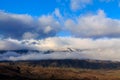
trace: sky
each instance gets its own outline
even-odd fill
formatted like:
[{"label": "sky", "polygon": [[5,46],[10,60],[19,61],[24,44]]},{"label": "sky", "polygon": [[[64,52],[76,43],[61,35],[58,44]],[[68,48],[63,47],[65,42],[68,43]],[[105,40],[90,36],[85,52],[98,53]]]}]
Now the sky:
[{"label": "sky", "polygon": [[[60,53],[62,54],[56,53],[49,55],[34,54],[30,53],[30,55],[18,55],[16,58],[16,52],[14,56],[13,53],[6,53],[7,57],[4,55],[0,55],[1,58],[10,60],[11,58],[16,60],[21,59],[33,59],[43,59],[60,58],[75,58],[79,59],[84,58],[96,59],[115,60],[120,61],[119,56],[120,58],[120,49],[119,51],[120,43],[120,15],[119,17],[120,9],[120,1],[118,0],[0,0],[0,50],[16,50],[23,49],[52,50],[63,50],[68,48],[79,49],[88,49],[91,51],[80,52],[76,52],[80,54],[79,55],[75,53],[71,55],[72,54]],[[61,55],[65,54],[66,56],[66,57]],[[38,56],[42,56],[43,57],[38,57]]]},{"label": "sky", "polygon": [[[95,27],[100,25],[100,27],[103,27],[104,25],[109,28],[109,24],[110,18],[113,23],[113,25],[111,22],[112,28],[113,28],[119,25],[119,21],[120,17],[119,15],[120,11],[120,4],[119,0],[51,0],[35,0],[37,1],[31,0],[11,0],[13,1],[5,0],[1,0],[0,3],[0,10],[1,20],[0,25],[2,26],[0,31],[1,35],[1,37],[5,38],[8,37],[18,39],[22,39],[25,34],[30,33],[35,33],[32,35],[36,35],[36,38],[41,38],[57,36],[70,36],[87,37],[87,36],[91,38],[106,37],[119,37],[119,33],[117,31],[113,32],[114,31],[108,32],[110,33],[102,34],[104,33],[102,29],[99,29],[100,33],[100,35],[95,35],[96,33],[94,35],[96,36],[90,35],[88,35],[84,32],[88,31],[93,32],[95,29],[95,32],[98,32],[95,28],[90,31],[90,30],[91,29],[87,30],[88,28],[80,30],[81,26],[88,26],[85,24],[90,24],[86,22],[88,21],[80,20],[83,18],[91,18],[96,17],[96,20],[90,20],[94,23],[95,21],[96,23],[100,21],[100,23],[97,24],[99,25],[94,25]],[[69,22],[74,25],[72,27],[68,26]],[[103,18],[101,19],[106,19],[106,21],[102,22],[104,20],[99,20],[99,17]],[[78,26],[75,31],[72,28],[76,27],[76,25]],[[104,28],[105,32],[109,30]],[[18,29],[18,30],[22,30],[18,32],[15,31]],[[44,22],[46,18],[46,23],[44,23]],[[21,27],[21,29],[19,29],[17,28]],[[92,24],[89,25],[93,26]],[[48,32],[45,31],[48,30]],[[12,24],[15,23],[17,24]],[[38,30],[33,30],[36,29]]]}]

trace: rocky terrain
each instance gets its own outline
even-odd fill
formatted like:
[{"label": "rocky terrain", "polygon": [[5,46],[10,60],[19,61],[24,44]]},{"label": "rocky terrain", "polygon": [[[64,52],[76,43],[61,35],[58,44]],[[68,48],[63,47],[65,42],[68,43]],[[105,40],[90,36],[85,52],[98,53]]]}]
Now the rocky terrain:
[{"label": "rocky terrain", "polygon": [[9,61],[1,61],[0,64],[0,80],[42,80],[40,79],[49,80],[82,80],[120,80],[120,72],[119,68],[120,64],[119,62],[103,61],[93,60],[40,60],[36,61],[15,61],[17,62]]}]

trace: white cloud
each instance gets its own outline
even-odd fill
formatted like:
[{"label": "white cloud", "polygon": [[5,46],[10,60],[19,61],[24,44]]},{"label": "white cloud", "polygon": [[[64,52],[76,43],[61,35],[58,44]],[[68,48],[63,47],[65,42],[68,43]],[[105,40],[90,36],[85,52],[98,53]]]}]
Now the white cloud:
[{"label": "white cloud", "polygon": [[[80,38],[64,37],[50,37],[52,38],[48,38],[37,40],[32,39],[26,40],[22,40],[10,39],[10,38],[8,39],[0,40],[0,50],[12,50],[25,49],[23,48],[30,49],[45,50],[51,50],[49,49],[56,50],[64,50],[64,49],[66,50],[68,48],[83,49],[95,49],[102,48],[100,49],[113,48],[118,48],[120,47],[120,43],[119,45],[120,41],[119,38],[108,39],[106,38],[98,39],[94,40],[89,38],[83,38],[85,39]],[[105,44],[107,45],[102,45]]]},{"label": "white cloud", "polygon": [[57,7],[54,12],[54,14],[57,16],[55,17],[62,18],[62,16],[59,9]]},{"label": "white cloud", "polygon": [[[39,30],[40,29],[40,31],[42,26],[42,30],[46,35],[52,35],[56,34],[60,29],[61,31],[61,26],[59,22],[60,21],[58,21],[51,15],[46,15],[48,16],[44,15],[40,17],[39,20],[39,26],[41,26],[37,29]],[[52,34],[50,34],[50,33],[51,33]]]},{"label": "white cloud", "polygon": [[94,38],[107,37],[120,37],[119,34],[120,36],[120,21],[119,19],[115,19],[109,18],[107,17],[103,10],[99,10],[97,13],[97,14],[92,15],[94,14],[84,15],[79,17],[75,20],[74,21],[71,19],[66,20],[65,24],[66,28],[70,31],[73,36],[82,37],[90,37]]},{"label": "white cloud", "polygon": [[[99,10],[97,13],[97,14],[82,15],[76,18],[76,20],[70,19],[64,19],[60,12],[58,8],[56,8],[54,12],[50,15],[43,15],[41,16],[36,19],[33,17],[29,15],[25,14],[20,14],[22,15],[16,14],[6,13],[1,11],[0,14],[0,32],[1,32],[0,36],[2,36],[2,38],[8,38],[8,37],[17,39],[36,38],[41,38],[52,37],[59,33],[61,31],[70,31],[72,35],[72,36],[79,37],[90,37],[94,38],[107,37],[120,37],[120,20],[118,19],[114,19],[107,17],[103,10]],[[60,19],[56,19],[56,17],[61,17]]]},{"label": "white cloud", "polygon": [[[119,49],[115,50],[111,50],[107,49],[104,50],[103,48],[103,51],[95,50],[88,51],[76,52],[55,52],[48,54],[37,53],[33,53],[29,52],[29,54],[24,54],[20,55],[16,53],[17,54],[13,53],[15,54],[11,53],[13,54],[9,53],[8,51],[7,55],[6,52],[4,55],[0,55],[1,56],[3,57],[0,59],[1,60],[37,60],[52,59],[89,59],[104,60],[109,60],[116,61],[120,61],[119,56],[120,58],[120,53],[119,55],[120,50]],[[12,55],[10,56],[9,54],[10,54]]]},{"label": "white cloud", "polygon": [[[96,0],[70,0],[70,6],[71,10],[76,11],[76,10],[80,10],[87,7],[89,5],[90,5],[96,1]],[[118,1],[116,0],[97,0],[99,2],[103,2],[107,3],[115,1]]]},{"label": "white cloud", "polygon": [[0,50],[13,50],[22,49],[26,47],[26,46],[20,43],[20,41],[12,39],[3,39],[5,40],[0,40]]},{"label": "white cloud", "polygon": [[[1,40],[0,43],[0,50],[11,50],[28,49],[32,49],[44,51],[48,50],[52,50],[56,51],[49,54],[43,54],[41,51],[40,53],[30,52],[27,54],[20,54],[12,52],[8,52],[0,55],[1,60],[28,60],[33,59],[31,60],[40,59],[90,59],[107,60],[115,60],[120,61],[119,56],[120,58],[120,49],[119,51],[120,43],[120,39],[118,38],[108,39],[106,38],[102,39],[98,39],[94,40],[89,38],[84,39],[80,38],[64,37],[52,37],[54,38],[49,38],[38,40],[32,40],[34,39],[26,40],[17,40],[11,39]],[[68,47],[69,48],[70,48],[75,52],[70,52],[69,53]],[[59,52],[61,51],[65,51],[63,50],[67,50],[68,52]],[[79,52],[78,50],[79,48]]]},{"label": "white cloud", "polygon": [[10,38],[21,39],[24,37],[25,37],[26,33],[27,34],[27,36],[29,31],[29,37],[33,37],[33,35],[30,35],[30,33],[32,33],[36,35],[36,34],[40,34],[35,37],[33,38],[40,38],[52,36],[56,35],[57,32],[59,32],[61,27],[59,21],[55,19],[55,18],[52,14],[50,15],[43,15],[35,19],[35,18],[29,15],[25,14],[16,14],[8,13],[1,11],[0,12],[0,30],[1,36],[3,36],[5,38],[12,37]]},{"label": "white cloud", "polygon": [[71,0],[70,5],[72,10],[74,11],[87,7],[85,6],[92,3],[92,0]]},{"label": "white cloud", "polygon": [[38,37],[39,35],[37,33],[25,32],[22,37],[24,38],[22,39],[34,39]]}]

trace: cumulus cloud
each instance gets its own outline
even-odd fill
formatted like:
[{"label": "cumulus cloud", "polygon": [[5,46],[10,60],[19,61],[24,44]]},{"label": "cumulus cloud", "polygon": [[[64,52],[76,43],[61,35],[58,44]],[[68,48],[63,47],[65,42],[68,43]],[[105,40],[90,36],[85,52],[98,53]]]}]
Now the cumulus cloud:
[{"label": "cumulus cloud", "polygon": [[0,11],[0,38],[9,38],[7,37],[18,39],[34,39],[50,37],[56,36],[56,35],[60,33],[58,32],[62,32],[66,31],[71,33],[71,36],[78,37],[91,38],[95,38],[108,37],[110,38],[120,37],[120,20],[118,19],[114,19],[107,17],[104,11],[102,10],[97,10],[99,11],[95,14],[92,14],[82,15],[78,17],[75,19],[64,19],[60,12],[58,8],[56,8],[54,12],[50,15],[43,15],[37,18],[35,18],[29,15],[25,14],[18,14],[6,13],[2,11]]},{"label": "cumulus cloud", "polygon": [[79,17],[75,20],[70,19],[66,20],[65,24],[66,28],[70,31],[73,36],[82,37],[98,38],[105,37],[110,37],[108,38],[115,37],[120,37],[119,34],[120,36],[120,20],[118,19],[112,19],[106,16],[106,15],[103,10],[98,10],[97,14],[92,14],[84,15]]},{"label": "cumulus cloud", "polygon": [[[84,39],[80,38],[66,37],[52,37],[54,38],[49,38],[38,40],[29,39],[31,40],[19,40],[11,39],[1,40],[0,43],[0,50],[16,50],[23,49],[38,50],[43,51],[38,53],[36,52],[29,52],[26,54],[21,54],[13,52],[9,52],[2,54],[0,54],[0,59],[3,60],[31,60],[48,59],[92,59],[105,60],[109,60],[120,61],[119,56],[120,58],[120,49],[119,51],[120,43],[120,39],[118,38],[114,38],[110,39],[106,38],[102,39],[96,39],[96,40],[88,38]],[[48,50],[52,50],[55,51],[48,54],[44,54],[43,52]],[[68,49],[69,48],[71,48],[72,52]]]},{"label": "cumulus cloud", "polygon": [[92,3],[92,0],[71,0],[70,5],[72,10],[74,11],[87,7],[85,6]]},{"label": "cumulus cloud", "polygon": [[[55,20],[54,16],[50,15],[45,15],[41,16],[36,19],[33,17],[29,15],[25,14],[16,14],[8,13],[1,11],[0,12],[0,33],[2,37],[6,38],[10,37],[11,38],[19,39],[26,38],[36,38],[47,37],[56,35],[56,34],[60,29],[60,25],[58,21],[56,20]],[[28,36],[29,34],[29,37],[26,37],[26,35]],[[35,37],[32,36],[36,35],[35,36]]]},{"label": "cumulus cloud", "polygon": [[36,32],[35,34],[30,32],[25,32],[22,37],[24,39],[34,39],[38,37],[39,36]]},{"label": "cumulus cloud", "polygon": [[[59,21],[57,21],[56,19],[54,19],[54,17],[51,15],[46,16],[46,15],[41,16],[38,21],[39,21],[39,25],[40,27],[39,28],[37,28],[38,30],[37,31],[43,32],[40,34],[39,35],[42,36],[41,34],[43,34],[45,37],[55,36],[55,34],[57,34],[59,31],[61,31],[61,24],[59,23]],[[41,28],[41,27],[43,27]]]}]

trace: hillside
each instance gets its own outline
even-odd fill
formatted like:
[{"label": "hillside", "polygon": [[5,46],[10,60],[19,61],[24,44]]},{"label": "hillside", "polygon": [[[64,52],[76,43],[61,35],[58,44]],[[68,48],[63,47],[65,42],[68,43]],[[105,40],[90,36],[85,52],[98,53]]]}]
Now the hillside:
[{"label": "hillside", "polygon": [[120,62],[112,61],[97,60],[83,59],[85,60],[73,59],[52,59],[54,60],[51,59],[49,60],[28,60],[22,61],[24,60],[20,61],[2,61],[0,62],[5,62],[11,64],[18,64],[23,63],[36,66],[37,64],[37,66],[50,67],[60,67],[75,68],[90,69],[120,69]]},{"label": "hillside", "polygon": [[59,80],[57,79],[62,80],[60,79],[65,80],[120,80],[120,70],[118,69],[90,69],[74,68],[69,68],[63,67],[65,68],[55,67],[43,67],[37,64],[34,64],[30,62],[31,63],[25,62],[17,62],[13,63],[9,62],[1,62],[0,65],[0,80],[42,80],[40,79],[49,80]]}]

